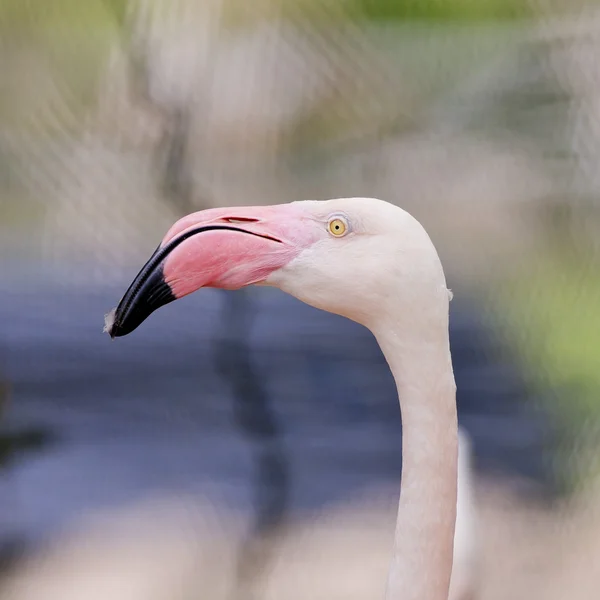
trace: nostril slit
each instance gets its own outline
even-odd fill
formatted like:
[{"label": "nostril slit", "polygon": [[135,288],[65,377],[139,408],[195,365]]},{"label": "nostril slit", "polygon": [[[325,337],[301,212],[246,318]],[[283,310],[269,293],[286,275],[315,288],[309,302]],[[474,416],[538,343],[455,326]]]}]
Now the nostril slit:
[{"label": "nostril slit", "polygon": [[222,219],[226,222],[231,223],[253,223],[258,222],[258,219],[254,218],[242,217],[229,217]]}]

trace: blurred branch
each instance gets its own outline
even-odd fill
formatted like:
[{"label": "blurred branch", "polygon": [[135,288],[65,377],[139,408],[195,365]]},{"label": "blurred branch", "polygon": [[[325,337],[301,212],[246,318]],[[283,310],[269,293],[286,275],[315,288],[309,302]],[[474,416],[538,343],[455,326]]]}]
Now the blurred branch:
[{"label": "blurred branch", "polygon": [[188,102],[183,101],[169,105],[159,102],[152,96],[151,89],[152,68],[145,41],[133,37],[131,20],[136,16],[126,10],[126,0],[104,0],[120,27],[123,50],[127,58],[129,75],[129,92],[132,102],[159,117],[163,124],[161,141],[156,148],[155,160],[161,172],[160,185],[165,200],[175,209],[176,213],[182,216],[198,209],[195,199],[191,161],[188,155],[189,137],[191,129],[191,109]]}]

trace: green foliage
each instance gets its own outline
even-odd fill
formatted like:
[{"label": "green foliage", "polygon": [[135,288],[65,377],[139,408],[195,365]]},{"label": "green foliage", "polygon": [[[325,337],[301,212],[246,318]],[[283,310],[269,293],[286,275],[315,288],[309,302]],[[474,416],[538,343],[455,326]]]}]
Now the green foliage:
[{"label": "green foliage", "polygon": [[[530,372],[533,387],[543,391],[556,390],[556,400],[545,408],[553,413],[562,435],[563,451],[556,464],[569,487],[581,483],[580,478],[598,467],[596,456],[599,448],[598,433],[600,429],[600,310],[600,273],[593,261],[574,256],[557,258],[549,256],[534,266],[523,270],[505,288],[499,299],[504,313],[508,315],[508,328]],[[579,460],[578,464],[572,463],[575,457]]]},{"label": "green foliage", "polygon": [[127,5],[129,0],[102,0],[109,14],[114,18],[116,23],[120,26],[122,26],[125,20]]},{"label": "green foliage", "polygon": [[106,24],[109,13],[120,18],[124,15],[127,0],[0,0],[0,29],[5,30],[10,27],[18,30],[32,28],[43,29],[59,25],[68,26],[89,26]]},{"label": "green foliage", "polygon": [[[426,20],[437,21],[501,20],[522,18],[531,15],[531,3],[526,0],[339,0],[335,3],[328,0],[281,0],[274,3],[226,3],[226,9],[260,16],[277,6],[277,12],[311,15],[317,19],[354,16],[371,20],[386,21]],[[128,0],[0,0],[0,30],[7,27],[46,26],[59,22],[66,24],[88,23],[102,26],[106,24],[107,18],[119,26],[123,25]]]},{"label": "green foliage", "polygon": [[350,0],[349,4],[355,7],[358,12],[370,20],[389,21],[420,20],[448,21],[489,20],[497,19],[502,20],[522,18],[529,16],[531,3],[526,0]]},{"label": "green foliage", "polygon": [[[127,0],[0,0],[0,35],[4,43],[3,50],[7,58],[3,75],[11,92],[0,103],[0,118],[14,127],[22,129],[34,129],[38,132],[54,127],[64,127],[68,124],[64,119],[59,121],[53,117],[67,106],[72,115],[80,115],[96,100],[98,79],[121,24],[118,20],[123,18]],[[32,67],[29,78],[25,77],[17,65],[24,60]],[[64,100],[55,105],[57,90]]]},{"label": "green foliage", "polygon": [[577,382],[579,388],[588,390],[593,393],[579,395],[577,399],[582,409],[600,412],[600,310],[600,275],[590,272],[581,265],[563,264],[553,261],[547,264],[539,265],[533,278],[529,275],[523,280],[518,281],[514,288],[514,307],[512,312],[517,321],[521,345],[542,379],[560,385]]}]

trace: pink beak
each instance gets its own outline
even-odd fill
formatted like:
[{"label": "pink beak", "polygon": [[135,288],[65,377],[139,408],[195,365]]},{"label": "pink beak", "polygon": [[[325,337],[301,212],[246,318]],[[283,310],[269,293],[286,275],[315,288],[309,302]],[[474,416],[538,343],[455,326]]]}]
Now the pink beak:
[{"label": "pink beak", "polygon": [[157,249],[135,278],[114,312],[112,323],[107,327],[111,338],[124,336],[132,332],[158,308],[204,287],[209,287],[233,290],[263,282],[275,271],[282,268],[318,239],[320,230],[308,212],[297,204],[284,204],[275,206],[216,209],[205,210],[188,215],[174,224]]}]

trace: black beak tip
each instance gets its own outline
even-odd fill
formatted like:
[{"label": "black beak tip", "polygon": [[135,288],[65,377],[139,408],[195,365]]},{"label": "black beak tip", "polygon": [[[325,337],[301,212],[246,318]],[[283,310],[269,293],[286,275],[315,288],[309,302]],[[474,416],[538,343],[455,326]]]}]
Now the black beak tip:
[{"label": "black beak tip", "polygon": [[141,277],[142,272],[136,278],[125,295],[120,302],[117,308],[109,312],[105,317],[104,331],[113,339],[125,336],[132,332],[154,312],[159,308],[177,299],[164,279],[162,268],[158,267],[149,274],[145,274]]}]

